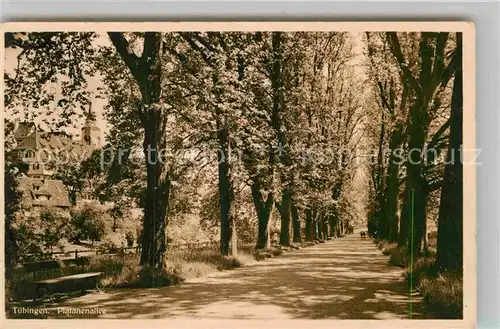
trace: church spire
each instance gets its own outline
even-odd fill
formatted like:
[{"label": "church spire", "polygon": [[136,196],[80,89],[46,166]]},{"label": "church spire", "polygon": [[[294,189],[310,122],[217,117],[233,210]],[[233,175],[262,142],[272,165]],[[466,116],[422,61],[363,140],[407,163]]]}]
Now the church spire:
[{"label": "church spire", "polygon": [[82,129],[82,139],[86,145],[92,146],[94,148],[98,148],[102,147],[101,142],[101,132],[97,125],[96,115],[92,110],[92,103],[89,103],[88,111],[86,113],[86,118],[84,127]]},{"label": "church spire", "polygon": [[92,101],[89,101],[89,105],[88,110],[86,114],[86,121],[91,121],[95,122],[96,120],[96,116],[92,109]]}]

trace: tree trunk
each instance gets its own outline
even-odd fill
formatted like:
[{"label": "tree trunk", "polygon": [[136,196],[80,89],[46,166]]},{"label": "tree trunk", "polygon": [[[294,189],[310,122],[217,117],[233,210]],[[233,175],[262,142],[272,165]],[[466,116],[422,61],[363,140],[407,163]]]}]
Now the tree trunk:
[{"label": "tree trunk", "polygon": [[323,217],[323,234],[324,240],[328,240],[329,236],[328,222],[328,218],[326,214],[324,214]]},{"label": "tree trunk", "polygon": [[312,239],[313,241],[318,239],[319,237],[318,231],[317,229],[318,225],[317,223],[319,220],[319,211],[316,209],[313,210],[312,219]]},{"label": "tree trunk", "polygon": [[421,181],[420,174],[421,171],[420,166],[415,166],[418,168],[413,168],[413,173],[408,175],[408,192],[410,196],[410,234],[409,238],[410,246],[409,251],[413,251],[415,257],[419,255],[422,249],[423,235],[425,230],[426,212],[426,193]]},{"label": "tree trunk", "polygon": [[451,111],[451,120],[449,146],[447,156],[447,163],[444,174],[444,184],[441,193],[441,199],[439,211],[437,248],[436,263],[441,270],[462,270],[463,266],[463,167],[459,154],[463,141],[463,133],[462,129],[463,115],[463,87],[462,64],[462,34],[457,32],[457,48],[456,52],[457,60],[453,89]]},{"label": "tree trunk", "polygon": [[426,188],[425,183],[422,177],[423,162],[421,156],[425,141],[427,122],[427,110],[424,110],[421,105],[416,104],[412,109],[412,119],[410,125],[409,154],[409,159],[407,167],[407,173],[406,188],[410,198],[410,238],[410,246],[409,251],[413,251],[414,256],[418,256],[422,249],[422,245],[426,215]]},{"label": "tree trunk", "polygon": [[[163,268],[163,257],[166,250],[166,215],[170,191],[170,181],[166,175],[164,165],[158,161],[156,152],[151,158],[148,158],[148,151],[145,150],[147,159],[156,159],[156,163],[147,160],[147,184],[143,227],[141,243],[142,243],[141,254],[141,265],[146,265],[152,267]],[[155,130],[146,131],[145,143],[150,146],[156,144],[156,140],[150,136],[155,134]],[[150,149],[156,149],[156,147]]]},{"label": "tree trunk", "polygon": [[305,240],[308,241],[313,241],[313,228],[312,210],[309,208],[308,207],[305,211],[305,218],[306,216],[305,223]]},{"label": "tree trunk", "polygon": [[257,213],[258,219],[258,232],[256,249],[262,249],[270,246],[269,244],[270,240],[269,235],[269,221],[272,209],[274,203],[274,199],[271,193],[269,193],[267,200],[264,202],[259,183],[255,182],[257,183],[252,184],[251,189],[253,201]]},{"label": "tree trunk", "polygon": [[427,218],[426,218],[424,226],[423,240],[422,245],[422,249],[425,253],[426,252],[429,250],[428,247],[428,223]]},{"label": "tree trunk", "polygon": [[333,238],[335,237],[334,230],[334,216],[331,214],[329,214],[328,217],[328,223],[329,229],[328,236],[329,238]]},{"label": "tree trunk", "polygon": [[384,190],[383,186],[384,182],[383,178],[385,173],[384,170],[384,149],[385,131],[385,127],[384,112],[381,115],[381,128],[379,136],[377,159],[376,182],[377,201],[377,205],[375,214],[376,218],[376,233],[377,237],[382,238],[386,238],[386,225],[384,215],[383,216],[384,210],[383,208],[384,204]]},{"label": "tree trunk", "polygon": [[318,218],[316,222],[317,226],[316,227],[319,241],[324,239],[323,234],[324,233],[323,228],[323,214],[321,211],[318,216]]},{"label": "tree trunk", "polygon": [[279,207],[281,218],[280,241],[280,245],[285,246],[290,246],[290,239],[291,205],[291,192],[288,188],[284,188],[282,193],[282,197],[281,204]]},{"label": "tree trunk", "polygon": [[390,241],[397,241],[398,237],[398,228],[397,205],[397,200],[399,189],[399,164],[395,153],[393,152],[401,145],[402,139],[402,125],[399,121],[395,127],[394,131],[391,133],[389,146],[391,151],[390,161],[386,178],[386,184],[384,212],[386,226],[387,238]]},{"label": "tree trunk", "polygon": [[410,216],[411,218],[410,198],[409,191],[405,190],[403,197],[403,203],[401,207],[400,218],[400,226],[398,238],[398,246],[402,247],[406,247],[407,245],[410,234]]},{"label": "tree trunk", "polygon": [[296,243],[301,243],[302,239],[301,240],[301,235],[300,220],[298,210],[296,206],[295,206],[292,201],[291,208],[291,214],[293,229],[293,242]]},{"label": "tree trunk", "polygon": [[236,255],[237,251],[234,220],[234,208],[233,210],[234,192],[231,176],[229,158],[228,160],[229,150],[229,143],[228,134],[226,129],[218,129],[218,136],[219,144],[221,151],[217,153],[219,162],[218,169],[219,185],[218,183],[219,191],[220,229],[220,251],[223,256],[232,255]]},{"label": "tree trunk", "polygon": [[162,67],[161,58],[163,41],[161,32],[144,32],[143,54],[139,58],[130,48],[127,40],[121,32],[108,32],[110,39],[131,72],[138,85],[141,92],[143,106],[139,114],[144,130],[143,150],[146,158],[147,181],[142,238],[141,258],[140,265],[145,266],[163,268],[163,257],[166,250],[165,230],[166,226],[166,216],[168,205],[168,198],[170,191],[170,184],[163,160],[158,158],[158,147],[164,147],[165,138],[164,123],[165,115],[163,111],[163,107],[160,103],[161,97],[161,81]]},{"label": "tree trunk", "polygon": [[330,235],[334,238],[338,238],[338,231],[337,229],[339,220],[338,213],[336,208],[333,208],[333,212],[331,216],[331,220],[330,227],[331,232]]}]

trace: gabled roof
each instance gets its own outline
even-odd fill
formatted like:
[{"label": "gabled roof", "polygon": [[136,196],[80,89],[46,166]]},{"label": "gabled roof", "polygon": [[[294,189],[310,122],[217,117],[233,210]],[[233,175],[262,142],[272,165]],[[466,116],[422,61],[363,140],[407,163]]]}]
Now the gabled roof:
[{"label": "gabled roof", "polygon": [[[46,206],[69,207],[70,205],[68,194],[62,181],[58,180],[44,179],[23,177],[18,179],[19,183],[19,189],[23,195],[22,202],[25,207],[35,206]],[[50,197],[46,200],[38,200],[36,197],[40,195]]]},{"label": "gabled roof", "polygon": [[34,150],[39,148],[37,138],[38,140],[38,134],[40,134],[36,131],[31,134],[27,136],[20,142],[18,144],[16,147],[18,149],[32,149]]}]

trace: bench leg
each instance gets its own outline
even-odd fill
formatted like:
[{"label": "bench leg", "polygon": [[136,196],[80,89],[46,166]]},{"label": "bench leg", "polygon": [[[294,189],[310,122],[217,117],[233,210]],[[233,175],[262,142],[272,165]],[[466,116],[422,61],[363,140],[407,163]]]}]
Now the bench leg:
[{"label": "bench leg", "polygon": [[97,292],[101,292],[100,288],[99,287],[99,277],[96,277],[93,279],[95,288],[96,288]]},{"label": "bench leg", "polygon": [[33,303],[35,303],[37,300],[39,296],[40,292],[40,287],[41,286],[37,285],[36,286],[33,299]]},{"label": "bench leg", "polygon": [[85,286],[94,286],[97,291],[97,292],[101,292],[100,288],[99,287],[99,282],[98,278],[91,278],[86,280],[91,282],[86,283]]}]

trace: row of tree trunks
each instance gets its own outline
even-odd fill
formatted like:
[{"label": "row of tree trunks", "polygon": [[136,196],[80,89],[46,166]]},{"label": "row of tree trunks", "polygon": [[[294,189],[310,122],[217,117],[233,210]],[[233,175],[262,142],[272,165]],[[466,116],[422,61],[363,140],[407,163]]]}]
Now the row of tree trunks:
[{"label": "row of tree trunks", "polygon": [[[399,245],[409,247],[408,252],[413,252],[414,256],[418,256],[425,246],[426,224],[426,210],[429,191],[424,175],[423,158],[422,154],[427,141],[430,123],[429,110],[431,105],[439,101],[440,93],[445,88],[452,76],[455,64],[453,59],[446,67],[445,62],[445,50],[449,34],[445,32],[437,33],[423,32],[420,37],[418,51],[420,62],[418,76],[409,69],[396,32],[387,32],[386,34],[393,54],[398,63],[402,79],[411,86],[414,96],[408,112],[408,127],[405,136],[408,142],[408,154],[406,168],[407,175],[405,181],[404,199],[401,214],[401,222],[398,240]],[[389,235],[394,239],[395,233],[384,234],[384,238]]]},{"label": "row of tree trunks", "polygon": [[309,208],[305,210],[305,241],[326,240],[331,238],[335,238],[343,236],[347,233],[347,224],[343,221],[339,220],[335,214],[329,214],[323,213],[314,209]]}]

